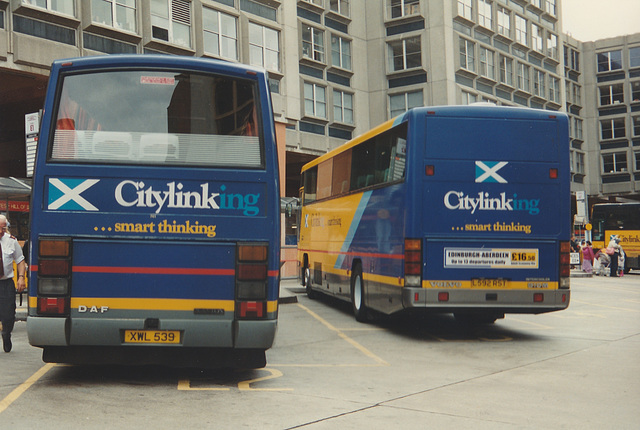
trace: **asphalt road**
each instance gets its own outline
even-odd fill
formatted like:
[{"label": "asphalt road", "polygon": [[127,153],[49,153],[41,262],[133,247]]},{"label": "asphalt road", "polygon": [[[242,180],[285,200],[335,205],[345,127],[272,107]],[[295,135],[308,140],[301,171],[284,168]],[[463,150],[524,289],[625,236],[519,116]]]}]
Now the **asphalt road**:
[{"label": "asphalt road", "polygon": [[45,365],[40,358],[40,350],[27,345],[25,322],[18,322],[14,334],[14,351],[0,354],[0,429],[29,427],[53,429],[122,428],[310,429],[472,428],[477,429],[565,428],[570,429],[638,429],[640,416],[640,273],[618,278],[572,278],[572,302],[568,310],[544,315],[510,315],[490,326],[470,327],[457,323],[451,316],[396,317],[368,325],[356,322],[347,305],[329,299],[309,300],[292,281],[283,282],[283,295],[289,299],[280,306],[279,330],[274,348],[267,352],[267,368],[248,371],[203,371],[131,366],[107,367]]}]

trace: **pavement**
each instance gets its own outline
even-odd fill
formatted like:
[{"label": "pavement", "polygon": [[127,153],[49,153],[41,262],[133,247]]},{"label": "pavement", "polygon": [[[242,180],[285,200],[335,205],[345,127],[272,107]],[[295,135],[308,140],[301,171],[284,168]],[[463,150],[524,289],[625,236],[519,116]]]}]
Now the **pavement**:
[{"label": "pavement", "polygon": [[[278,302],[281,304],[297,303],[298,301],[297,295],[305,293],[304,287],[300,286],[300,280],[293,278],[289,279],[282,279],[280,285],[280,293]],[[16,320],[21,321],[25,321],[27,316],[27,296],[24,292],[22,300],[22,305],[20,305],[20,296],[16,294]],[[578,269],[571,269],[571,277],[592,277],[594,274],[586,273]]]}]

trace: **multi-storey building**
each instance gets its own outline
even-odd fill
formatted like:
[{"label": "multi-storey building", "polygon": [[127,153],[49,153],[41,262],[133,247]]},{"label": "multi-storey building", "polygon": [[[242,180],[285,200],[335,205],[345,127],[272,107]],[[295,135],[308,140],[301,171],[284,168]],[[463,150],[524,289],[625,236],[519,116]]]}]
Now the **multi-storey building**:
[{"label": "multi-storey building", "polygon": [[591,66],[584,69],[585,79],[585,89],[590,99],[585,104],[585,132],[589,139],[587,158],[588,167],[586,178],[588,195],[603,197],[612,196],[637,198],[640,192],[640,33],[636,34],[583,43],[583,59]]},{"label": "multi-storey building", "polygon": [[[58,58],[125,53],[161,53],[209,57],[261,66],[269,72],[282,165],[283,195],[296,197],[300,165],[380,123],[414,106],[464,104],[481,101],[567,112],[571,118],[572,191],[584,191],[591,197],[640,197],[640,34],[584,44],[562,33],[561,0],[84,0],[0,0],[0,176],[24,177],[24,115],[41,109],[51,60]],[[294,243],[294,223],[287,221],[285,230]]]}]

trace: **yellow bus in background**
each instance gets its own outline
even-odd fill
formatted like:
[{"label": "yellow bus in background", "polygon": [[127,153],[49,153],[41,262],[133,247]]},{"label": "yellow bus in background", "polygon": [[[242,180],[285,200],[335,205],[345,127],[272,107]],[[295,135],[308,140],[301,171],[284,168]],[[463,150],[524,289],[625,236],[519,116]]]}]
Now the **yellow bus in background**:
[{"label": "yellow bus in background", "polygon": [[593,206],[591,220],[592,226],[592,243],[594,250],[606,248],[610,240],[610,236],[614,234],[620,237],[620,243],[625,254],[625,259],[624,270],[627,274],[631,269],[640,270],[640,202],[632,202],[630,203],[607,203],[597,204]]}]

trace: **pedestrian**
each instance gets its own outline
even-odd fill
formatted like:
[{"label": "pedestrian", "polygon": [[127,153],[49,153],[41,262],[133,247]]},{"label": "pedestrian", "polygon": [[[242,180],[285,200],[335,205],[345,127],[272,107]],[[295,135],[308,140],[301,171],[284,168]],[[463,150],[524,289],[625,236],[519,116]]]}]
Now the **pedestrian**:
[{"label": "pedestrian", "polygon": [[610,277],[618,277],[618,260],[620,256],[620,251],[621,247],[619,244],[619,240],[616,235],[610,235],[610,241],[607,247],[607,254],[611,257],[610,270]]},{"label": "pedestrian", "polygon": [[[17,239],[9,234],[7,230],[9,224],[5,215],[0,215],[0,320],[2,324],[2,339],[4,352],[10,352],[12,348],[11,335],[15,322],[16,300],[16,290],[21,293],[25,288],[25,275],[26,267],[22,250],[18,243]],[[17,286],[14,283],[13,264],[15,261],[18,273]]]},{"label": "pedestrian", "polygon": [[582,250],[582,254],[583,258],[582,263],[582,270],[587,273],[592,273],[593,269],[593,265],[595,258],[594,251],[593,253],[592,245],[590,241],[586,241],[586,243]]},{"label": "pedestrian", "polygon": [[619,246],[619,250],[618,267],[619,276],[622,277],[624,274],[624,268],[626,260],[626,254],[621,244],[620,243],[621,240],[619,236],[616,236],[616,242]]},{"label": "pedestrian", "polygon": [[570,268],[574,269],[580,266],[579,265],[580,246],[574,234],[571,238],[570,242],[571,254],[572,254],[571,259],[572,262],[575,262],[576,260],[575,254],[577,254],[577,259],[578,263],[576,264],[572,264]]},{"label": "pedestrian", "polygon": [[575,236],[572,236],[570,243],[571,251],[572,252],[578,252],[580,251],[580,247]]}]

